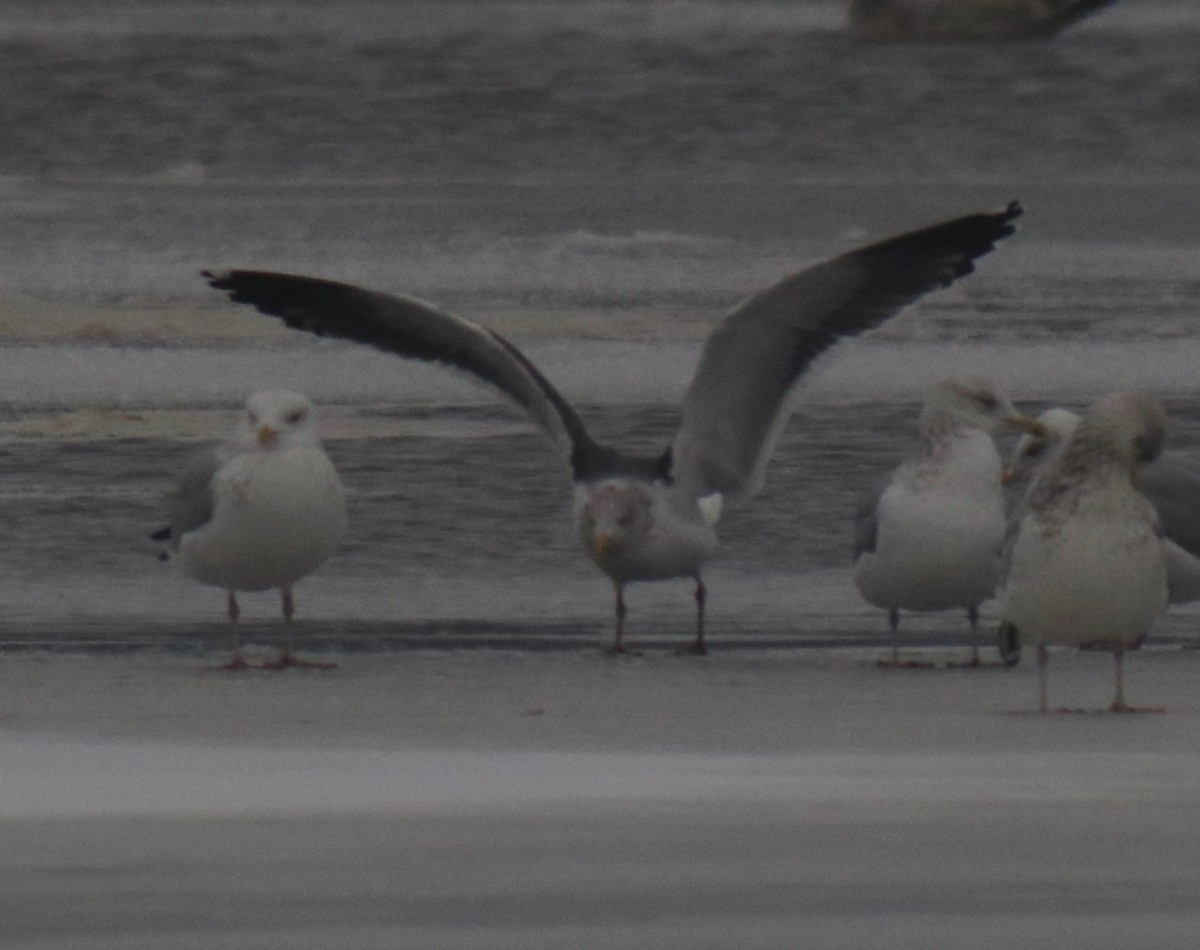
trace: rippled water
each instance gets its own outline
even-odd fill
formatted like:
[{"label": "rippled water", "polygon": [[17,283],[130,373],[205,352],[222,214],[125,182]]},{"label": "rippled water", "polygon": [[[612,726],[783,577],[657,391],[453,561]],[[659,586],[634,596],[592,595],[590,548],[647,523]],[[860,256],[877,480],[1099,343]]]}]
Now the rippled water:
[{"label": "rippled water", "polygon": [[[1144,385],[1168,397],[1176,447],[1196,443],[1195,330],[1200,288],[1200,81],[1195,65],[1200,15],[1192,2],[1122,2],[1049,44],[868,47],[842,33],[840,3],[608,2],[122,4],[66,0],[11,5],[0,16],[0,276],[0,488],[6,637],[87,631],[106,637],[171,633],[220,615],[221,594],[196,587],[157,562],[145,535],[158,522],[157,501],[195,440],[219,437],[245,393],[273,384],[306,389],[324,405],[328,442],[351,491],[354,536],[343,552],[299,588],[300,613],[325,624],[517,623],[597,637],[609,625],[610,591],[572,539],[569,486],[560,462],[514,412],[450,375],[286,333],[208,290],[197,274],[203,267],[260,266],[323,274],[423,296],[518,338],[603,435],[627,445],[664,443],[703,334],[740,297],[808,263],[874,238],[1018,197],[1027,209],[1018,233],[953,290],[933,296],[877,335],[838,350],[806,386],[761,497],[723,523],[724,549],[710,572],[715,636],[877,632],[883,622],[859,603],[848,581],[849,526],[857,493],[905,450],[920,392],[943,373],[978,370],[1005,380],[1019,401],[1080,403],[1108,387]],[[691,605],[686,583],[640,587],[632,597],[632,635],[687,632]],[[269,617],[276,606],[264,596],[247,613]]]}]

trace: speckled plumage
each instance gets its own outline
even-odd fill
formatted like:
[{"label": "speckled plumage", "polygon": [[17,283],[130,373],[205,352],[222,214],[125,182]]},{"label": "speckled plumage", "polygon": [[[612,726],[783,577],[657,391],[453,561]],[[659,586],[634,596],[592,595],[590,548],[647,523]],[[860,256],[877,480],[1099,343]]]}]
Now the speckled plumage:
[{"label": "speckled plumage", "polygon": [[1158,454],[1165,435],[1165,414],[1159,401],[1139,393],[1114,393],[1095,401],[1062,452],[1035,482],[1013,543],[1004,602],[1004,618],[1019,630],[1023,641],[1037,645],[1041,672],[1039,706],[1046,710],[1045,677],[1047,645],[1092,645],[1112,650],[1116,659],[1116,693],[1112,709],[1125,709],[1120,661],[1125,650],[1139,645],[1167,604],[1167,569],[1158,518],[1153,506],[1134,486],[1135,468]]}]

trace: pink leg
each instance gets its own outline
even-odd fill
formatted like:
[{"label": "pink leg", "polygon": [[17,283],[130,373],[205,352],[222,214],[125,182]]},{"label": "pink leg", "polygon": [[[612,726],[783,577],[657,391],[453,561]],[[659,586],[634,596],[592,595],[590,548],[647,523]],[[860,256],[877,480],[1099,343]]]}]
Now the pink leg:
[{"label": "pink leg", "polygon": [[1037,648],[1038,675],[1039,689],[1039,713],[1048,713],[1047,688],[1047,650],[1045,644],[1039,644]]},{"label": "pink leg", "polygon": [[232,655],[229,661],[214,668],[218,670],[237,671],[248,669],[249,665],[241,655],[241,640],[240,633],[237,628],[237,624],[240,617],[240,610],[234,591],[230,590],[227,594],[227,611],[231,626],[231,645]]},{"label": "pink leg", "polygon": [[293,593],[290,587],[283,587],[281,591],[281,602],[286,634],[286,644],[284,649],[275,661],[263,664],[263,669],[278,670],[293,668],[331,669],[336,668],[336,663],[302,660],[295,655],[293,647],[293,620],[295,609]]},{"label": "pink leg", "polygon": [[697,628],[696,637],[689,651],[697,655],[706,655],[708,651],[705,640],[705,631],[704,627],[707,592],[703,581],[697,576],[696,581],[695,598],[697,606]]},{"label": "pink leg", "polygon": [[1130,708],[1125,702],[1123,686],[1123,660],[1124,650],[1120,647],[1116,647],[1113,652],[1115,664],[1115,695],[1114,700],[1110,708],[1114,712],[1130,712]]},{"label": "pink leg", "polygon": [[615,654],[625,654],[624,637],[624,625],[627,612],[627,608],[623,594],[623,584],[614,580],[614,587],[616,599],[615,604],[615,618],[616,624],[614,638],[611,646],[607,652]]}]

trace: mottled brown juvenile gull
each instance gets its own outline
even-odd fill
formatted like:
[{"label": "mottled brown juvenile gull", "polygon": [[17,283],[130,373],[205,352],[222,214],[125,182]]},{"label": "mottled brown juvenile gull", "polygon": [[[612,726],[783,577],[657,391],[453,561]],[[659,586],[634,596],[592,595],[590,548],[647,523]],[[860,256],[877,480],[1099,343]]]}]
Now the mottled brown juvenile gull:
[{"label": "mottled brown juvenile gull", "polygon": [[697,621],[692,651],[705,653],[703,564],[717,546],[716,526],[723,499],[743,500],[754,494],[788,412],[786,396],[811,362],[835,342],[881,324],[908,303],[973,271],[973,262],[1011,232],[1020,209],[1015,202],[1003,211],[965,216],[852,251],[788,277],[739,304],[709,335],[684,402],[679,430],[666,450],[649,458],[628,454],[595,442],[570,404],[516,347],[492,331],[421,302],[309,277],[242,270],[206,275],[213,286],[298,329],[368,344],[400,356],[440,362],[471,372],[513,398],[569,459],[576,489],[575,520],[582,546],[614,585],[616,603],[615,653],[624,650],[625,588],[630,582],[685,577],[694,578]]},{"label": "mottled brown juvenile gull", "polygon": [[849,0],[848,19],[851,31],[863,39],[886,42],[909,41],[923,42],[970,41],[994,41],[1049,38],[1115,0]]},{"label": "mottled brown juvenile gull", "polygon": [[1129,711],[1124,697],[1122,667],[1124,650],[1138,647],[1167,604],[1167,571],[1159,521],[1153,506],[1135,487],[1136,467],[1158,455],[1165,435],[1165,414],[1159,401],[1140,393],[1114,393],[1095,401],[1062,451],[1034,485],[1013,542],[1003,605],[1004,620],[1019,629],[1022,639],[1037,646],[1039,669],[1039,710],[1047,712],[1046,675],[1047,645],[1092,646],[1112,650],[1115,660],[1115,694],[1111,710]]},{"label": "mottled brown juvenile gull", "polygon": [[979,665],[977,633],[979,604],[995,595],[1006,523],[1001,479],[1002,463],[992,435],[1001,424],[1022,427],[1028,424],[1002,392],[988,381],[965,377],[944,380],[925,399],[918,422],[919,443],[914,453],[864,497],[856,516],[854,582],[866,601],[888,611],[892,648],[889,665],[900,665],[899,642],[900,611],[938,611],[956,608],[967,610],[972,642],[972,665]]},{"label": "mottled brown juvenile gull", "polygon": [[[1165,544],[1167,563],[1169,604],[1187,603],[1200,600],[1200,468],[1195,459],[1180,452],[1165,451],[1139,469],[1136,485],[1154,506],[1159,517]],[[1044,432],[1024,434],[1015,445],[1005,472],[1005,483],[1012,484],[1028,479],[1027,498],[1037,477],[1061,453],[1079,422],[1078,414],[1061,407],[1054,407],[1038,415],[1037,420]]]},{"label": "mottled brown juvenile gull", "polygon": [[[317,435],[312,402],[304,395],[285,390],[269,390],[253,394],[231,439],[196,456],[167,500],[169,525],[153,536],[168,543],[182,569],[197,580],[226,590],[229,620],[236,625],[240,612],[235,592],[279,588],[289,644],[272,667],[311,665],[297,659],[291,648],[291,623],[294,611],[293,584],[323,564],[346,535],[346,510],[342,484]],[[240,653],[240,638],[235,633],[231,669],[247,666]]]},{"label": "mottled brown juvenile gull", "polygon": [[[1168,600],[1172,605],[1200,600],[1200,468],[1193,459],[1180,452],[1164,452],[1140,468],[1136,481],[1137,486],[1155,507],[1162,529],[1167,570]],[[1004,477],[1006,485],[1026,484],[1026,489],[1010,515],[1010,533],[1014,533],[1038,478],[1062,452],[1078,425],[1080,415],[1061,407],[1051,407],[1036,417],[1041,431],[1028,432],[1017,441],[1009,458]],[[1020,634],[1012,625],[1002,625],[999,632],[1000,648],[1012,665],[1020,660]]]}]

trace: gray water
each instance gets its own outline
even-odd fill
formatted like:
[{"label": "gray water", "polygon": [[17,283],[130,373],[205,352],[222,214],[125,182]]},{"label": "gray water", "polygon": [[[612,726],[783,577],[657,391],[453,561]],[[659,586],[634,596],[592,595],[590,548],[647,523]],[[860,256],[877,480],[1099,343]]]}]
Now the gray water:
[{"label": "gray water", "polygon": [[[1052,401],[1077,405],[1116,386],[1150,387],[1169,400],[1174,446],[1195,444],[1200,126],[1199,14],[1191,2],[1122,2],[1049,44],[870,47],[843,33],[840,4],[783,2],[345,3],[132,4],[65,2],[10,5],[0,17],[0,341],[2,565],[8,640],[205,636],[219,630],[221,599],[157,562],[145,535],[158,523],[160,498],[196,441],[221,437],[246,393],[274,384],[308,390],[325,408],[325,437],[351,492],[352,540],[298,591],[300,610],[318,632],[536,629],[590,641],[608,629],[611,593],[572,539],[569,482],[554,452],[492,395],[447,374],[280,331],[203,286],[202,267],[257,266],[320,274],[418,295],[497,328],[522,344],[603,437],[631,447],[665,445],[702,336],[743,295],[809,263],[880,236],[1019,198],[1027,209],[1020,230],[953,290],[933,296],[873,337],[837,349],[805,384],[761,497],[724,519],[722,551],[709,572],[715,638],[877,635],[882,624],[849,586],[850,523],[858,493],[905,451],[922,390],[951,371],[992,374],[1031,409]],[[645,586],[633,592],[633,629],[643,638],[687,632],[691,597],[685,583]],[[275,603],[250,597],[251,619],[270,620]],[[918,629],[958,630],[954,617]]]}]

